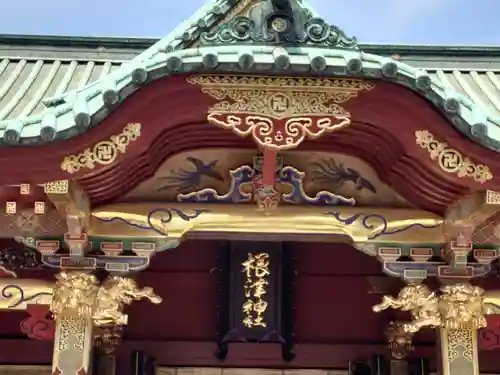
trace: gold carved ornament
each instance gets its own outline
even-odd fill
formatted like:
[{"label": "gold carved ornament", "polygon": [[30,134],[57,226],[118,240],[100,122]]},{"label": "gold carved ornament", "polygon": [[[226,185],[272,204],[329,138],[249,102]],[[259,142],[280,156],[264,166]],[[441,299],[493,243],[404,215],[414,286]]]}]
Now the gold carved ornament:
[{"label": "gold carved ornament", "polygon": [[91,317],[95,326],[102,327],[116,325],[120,326],[128,324],[128,317],[123,312],[123,308],[136,300],[147,299],[156,304],[161,303],[162,298],[153,293],[152,288],[138,288],[136,282],[130,278],[114,276],[107,278],[101,285],[93,274],[81,272],[61,272],[56,277],[50,309],[56,320],[63,316]]},{"label": "gold carved ornament", "polygon": [[207,121],[222,128],[231,130],[241,136],[251,136],[264,153],[264,159],[262,171],[262,181],[256,195],[258,199],[257,204],[267,214],[277,207],[279,194],[275,188],[275,172],[276,156],[279,151],[296,148],[307,138],[315,139],[326,133],[330,133],[345,128],[351,124],[351,117],[349,112],[342,108],[341,104],[358,95],[359,91],[374,89],[374,84],[367,81],[352,79],[335,79],[284,77],[217,75],[199,75],[188,77],[187,82],[201,86],[201,91],[219,101],[208,110]]},{"label": "gold carved ornament", "polygon": [[484,183],[492,179],[493,177],[489,167],[485,165],[473,163],[470,158],[467,157],[457,150],[448,147],[447,143],[437,141],[432,133],[426,130],[420,130],[415,132],[416,142],[422,149],[426,149],[429,153],[431,160],[437,161],[440,168],[445,172],[455,174],[460,178],[469,177],[480,183]]},{"label": "gold carved ornament", "polygon": [[389,308],[398,309],[404,311],[410,312],[412,318],[412,322],[403,324],[403,328],[405,332],[413,333],[417,332],[423,327],[438,327],[441,323],[438,305],[439,300],[435,293],[430,290],[425,284],[410,284],[401,289],[401,290],[396,298],[388,295],[383,296],[382,303],[373,306],[373,311],[380,312]]},{"label": "gold carved ornament", "polygon": [[244,317],[242,322],[247,328],[258,327],[268,327],[263,315],[267,311],[268,303],[265,299],[267,292],[267,287],[269,283],[268,278],[270,275],[270,255],[267,253],[258,253],[256,254],[248,253],[248,258],[242,264],[242,271],[245,277],[244,289],[245,299],[242,306],[242,310]]},{"label": "gold carved ornament", "polygon": [[431,291],[427,286],[422,284],[410,283],[401,290],[396,298],[389,296],[384,296],[381,303],[372,307],[375,312],[380,312],[389,308],[397,309],[410,312],[413,321],[404,324],[403,328],[405,332],[414,333],[425,327],[438,328],[443,328],[451,330],[466,329],[478,329],[486,327],[486,319],[487,309],[485,305],[483,296],[484,292],[482,288],[466,283],[461,283],[446,285],[440,289],[440,294]]},{"label": "gold carved ornament", "polygon": [[210,75],[200,75],[187,78],[188,83],[200,85],[201,91],[219,101],[208,110],[208,122],[230,130],[241,136],[251,135],[259,146],[279,151],[295,148],[306,138],[317,138],[327,132],[332,132],[347,127],[351,122],[350,114],[339,105],[356,96],[360,91],[374,89],[374,84],[368,81],[352,79],[332,79],[253,76]]},{"label": "gold carved ornament", "polygon": [[410,332],[406,332],[404,328],[405,323],[397,321],[390,323],[386,331],[386,336],[391,352],[393,358],[400,360],[406,358],[414,349],[413,342],[413,338],[414,334]]},{"label": "gold carved ornament", "polygon": [[131,123],[126,125],[121,133],[111,136],[109,140],[99,142],[92,147],[86,149],[78,155],[72,155],[65,157],[61,165],[61,169],[71,174],[78,172],[81,168],[93,169],[99,165],[107,166],[115,162],[120,153],[124,154],[129,144],[141,136],[141,124],[137,123]]}]

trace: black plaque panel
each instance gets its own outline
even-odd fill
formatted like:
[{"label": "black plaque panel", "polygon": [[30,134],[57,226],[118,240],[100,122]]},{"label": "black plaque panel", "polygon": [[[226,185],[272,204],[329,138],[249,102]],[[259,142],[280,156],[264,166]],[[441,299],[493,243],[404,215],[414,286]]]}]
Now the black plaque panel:
[{"label": "black plaque panel", "polygon": [[281,294],[282,288],[282,244],[278,242],[263,242],[235,241],[231,242],[229,258],[229,279],[230,287],[229,294],[230,298],[229,309],[229,326],[232,332],[240,335],[247,341],[281,341],[281,318],[282,298]]}]

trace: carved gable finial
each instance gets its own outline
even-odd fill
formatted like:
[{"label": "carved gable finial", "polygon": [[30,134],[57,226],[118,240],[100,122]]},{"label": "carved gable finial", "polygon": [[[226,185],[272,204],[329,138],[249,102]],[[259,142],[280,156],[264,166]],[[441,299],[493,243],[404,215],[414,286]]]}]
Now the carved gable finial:
[{"label": "carved gable finial", "polygon": [[322,19],[313,16],[310,11],[302,6],[295,0],[262,0],[256,2],[245,15],[239,15],[217,26],[213,30],[201,33],[200,38],[200,45],[235,44],[254,44],[258,43],[280,45],[307,45],[334,48],[357,50],[357,39],[347,37],[344,32],[335,26],[329,24]]}]

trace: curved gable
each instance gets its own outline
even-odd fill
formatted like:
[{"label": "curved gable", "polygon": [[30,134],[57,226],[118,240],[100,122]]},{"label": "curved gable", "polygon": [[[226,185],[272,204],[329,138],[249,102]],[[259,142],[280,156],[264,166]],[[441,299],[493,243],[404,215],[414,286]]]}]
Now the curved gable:
[{"label": "curved gable", "polygon": [[[101,71],[97,72],[89,65],[81,73],[77,90],[64,92],[75,66],[68,66],[66,75],[59,77],[59,87],[55,90],[48,89],[58,73],[57,63],[49,68],[38,61],[28,75],[22,67],[17,66],[11,77],[24,75],[24,82],[0,110],[0,133],[7,145],[44,143],[73,137],[98,124],[133,92],[143,85],[164,76],[188,72],[228,72],[290,74],[311,74],[329,76],[355,76],[359,78],[378,78],[402,85],[420,94],[439,108],[460,132],[495,150],[500,149],[500,81],[493,72],[474,72],[466,76],[454,70],[450,79],[439,71],[435,74],[386,57],[363,52],[354,38],[347,37],[340,29],[326,23],[304,2],[290,1],[294,29],[299,31],[296,37],[287,36],[285,32],[272,32],[272,28],[265,32],[265,20],[275,12],[271,0],[254,5],[250,0],[233,1],[212,0],[172,32],[126,64],[114,69],[112,63],[105,63]],[[38,82],[38,90],[30,93],[31,99],[23,109],[15,110],[16,104],[40,75],[42,68],[47,76]],[[46,109],[40,108],[39,102],[43,96]],[[89,86],[85,84],[97,76]]]}]

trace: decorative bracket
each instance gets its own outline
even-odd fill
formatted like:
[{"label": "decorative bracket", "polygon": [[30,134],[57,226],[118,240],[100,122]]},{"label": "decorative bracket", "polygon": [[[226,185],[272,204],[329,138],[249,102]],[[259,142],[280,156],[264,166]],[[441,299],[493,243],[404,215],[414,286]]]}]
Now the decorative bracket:
[{"label": "decorative bracket", "polygon": [[86,232],[89,227],[91,212],[90,202],[88,197],[81,187],[73,180],[61,180],[45,183],[44,190],[47,196],[51,201],[62,216],[66,219],[68,231],[65,235],[65,240],[70,250],[71,257],[83,257],[89,240]]},{"label": "decorative bracket", "polygon": [[[444,232],[447,243],[443,256],[450,265],[451,271],[464,270],[467,266],[469,254],[473,251],[473,243],[479,244],[484,241],[478,241],[478,237],[475,233],[477,228],[500,211],[500,193],[493,191],[484,191],[471,194],[465,197],[448,208],[445,214],[444,228]],[[492,256],[488,257],[490,263],[496,258],[496,253]],[[457,273],[452,271],[449,275]]]}]

